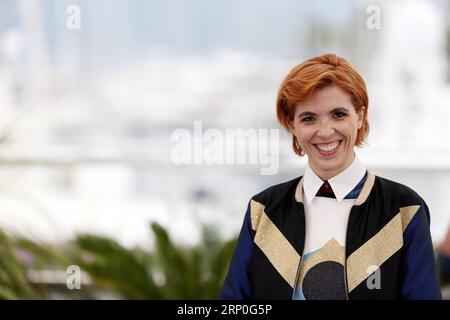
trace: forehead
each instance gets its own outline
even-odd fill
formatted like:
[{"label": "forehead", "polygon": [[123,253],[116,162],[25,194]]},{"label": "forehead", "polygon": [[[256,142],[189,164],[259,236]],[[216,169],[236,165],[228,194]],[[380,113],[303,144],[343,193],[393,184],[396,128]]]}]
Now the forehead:
[{"label": "forehead", "polygon": [[325,112],[332,110],[336,108],[343,108],[354,109],[351,102],[350,96],[344,91],[340,88],[336,86],[328,86],[324,88],[319,90],[312,95],[309,99],[302,102],[298,103],[296,109],[296,113],[301,112],[308,111],[316,113]]}]

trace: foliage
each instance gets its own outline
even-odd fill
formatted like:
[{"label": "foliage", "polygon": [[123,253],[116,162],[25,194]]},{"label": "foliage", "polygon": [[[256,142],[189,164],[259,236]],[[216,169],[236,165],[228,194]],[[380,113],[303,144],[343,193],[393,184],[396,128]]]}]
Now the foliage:
[{"label": "foliage", "polygon": [[64,298],[96,299],[98,290],[104,290],[119,298],[130,299],[215,299],[219,297],[220,290],[229,265],[236,242],[235,239],[224,242],[219,239],[213,229],[204,226],[201,241],[195,246],[182,246],[174,243],[165,229],[155,222],[149,227],[154,237],[154,248],[151,252],[137,248],[130,250],[120,245],[116,240],[96,235],[88,234],[79,235],[71,242],[56,248],[21,237],[11,235],[0,230],[0,299],[44,299],[53,298],[45,284],[30,280],[30,271],[51,270],[65,272],[68,265],[78,265],[83,272],[88,275],[92,283],[79,290],[68,290],[64,283],[60,283],[60,296]]},{"label": "foliage", "polygon": [[[0,299],[44,299],[48,297],[47,291],[45,287],[31,282],[28,276],[30,269],[41,268],[51,265],[58,265],[63,263],[64,259],[60,256],[49,246],[43,245],[21,237],[14,237],[5,232],[0,229]],[[22,260],[29,260],[27,263]],[[25,257],[21,259],[20,256]]]},{"label": "foliage", "polygon": [[198,245],[191,247],[183,247],[175,245],[164,228],[154,222],[151,226],[155,239],[155,247],[153,252],[148,253],[141,250],[128,250],[124,248],[114,240],[103,237],[88,235],[79,236],[76,241],[80,254],[77,260],[81,268],[89,274],[97,286],[110,289],[128,299],[214,299],[218,298],[236,241],[232,240],[222,243],[216,236],[212,229],[205,227],[202,233],[202,240]]}]

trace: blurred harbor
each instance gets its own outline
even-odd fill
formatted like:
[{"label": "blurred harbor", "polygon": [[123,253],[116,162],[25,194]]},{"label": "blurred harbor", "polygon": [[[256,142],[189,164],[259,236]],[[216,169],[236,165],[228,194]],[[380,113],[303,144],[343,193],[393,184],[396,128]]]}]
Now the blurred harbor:
[{"label": "blurred harbor", "polygon": [[[206,128],[225,130],[229,128],[281,129],[276,121],[274,104],[279,82],[291,68],[308,57],[333,51],[353,63],[366,79],[370,96],[369,117],[371,128],[368,145],[356,152],[372,172],[408,185],[417,191],[429,205],[432,217],[432,237],[437,242],[442,238],[450,221],[450,210],[446,201],[450,194],[450,46],[449,1],[351,1],[343,7],[340,1],[323,1],[322,5],[288,0],[274,6],[272,1],[229,1],[213,4],[208,1],[101,1],[0,0],[0,133],[3,138],[0,147],[0,227],[35,239],[56,243],[86,232],[111,236],[127,247],[137,246],[152,247],[148,232],[149,221],[155,221],[165,226],[177,242],[191,244],[199,241],[201,224],[212,224],[224,238],[238,233],[249,198],[267,187],[303,174],[306,159],[298,159],[293,153],[288,135],[280,130],[279,173],[271,176],[260,175],[259,165],[175,165],[171,160],[171,132],[182,127],[192,131],[194,121],[201,120]],[[371,30],[366,25],[368,6],[375,4],[383,10],[380,30]],[[69,5],[80,7],[81,23],[79,30],[69,30],[66,25]]]}]

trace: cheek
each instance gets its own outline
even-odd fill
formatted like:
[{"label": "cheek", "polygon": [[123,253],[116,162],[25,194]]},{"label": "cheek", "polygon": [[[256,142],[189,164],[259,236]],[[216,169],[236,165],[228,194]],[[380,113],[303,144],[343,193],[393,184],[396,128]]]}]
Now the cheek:
[{"label": "cheek", "polygon": [[338,127],[338,131],[342,134],[349,138],[356,138],[358,129],[358,122],[354,120],[340,124]]},{"label": "cheek", "polygon": [[296,136],[299,143],[302,148],[307,145],[307,144],[311,139],[313,135],[313,130],[312,130],[309,128],[301,127],[303,128],[296,128],[295,132],[295,136]]},{"label": "cheek", "polygon": [[355,145],[357,136],[358,128],[358,123],[357,121],[355,122],[349,123],[345,130],[346,130],[346,133],[345,133],[348,139],[347,144],[352,147]]}]

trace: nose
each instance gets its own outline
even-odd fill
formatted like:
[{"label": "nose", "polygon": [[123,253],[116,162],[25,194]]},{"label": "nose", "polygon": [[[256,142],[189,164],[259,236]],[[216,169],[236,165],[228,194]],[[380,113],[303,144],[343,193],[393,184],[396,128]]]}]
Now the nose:
[{"label": "nose", "polygon": [[319,136],[321,138],[327,139],[333,135],[335,131],[330,122],[326,121],[325,121],[321,123],[319,129],[318,127],[317,136]]}]

